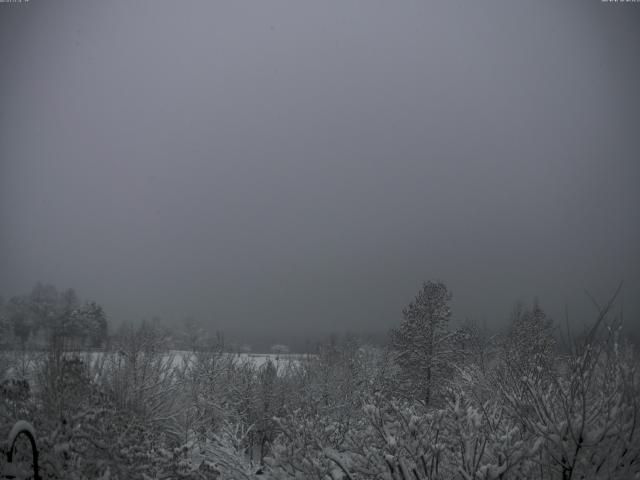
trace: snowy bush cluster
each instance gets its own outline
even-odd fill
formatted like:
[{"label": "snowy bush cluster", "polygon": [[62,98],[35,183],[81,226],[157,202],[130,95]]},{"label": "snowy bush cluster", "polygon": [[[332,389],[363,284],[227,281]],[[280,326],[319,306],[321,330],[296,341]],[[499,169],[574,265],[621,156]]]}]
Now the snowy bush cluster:
[{"label": "snowy bush cluster", "polygon": [[523,356],[518,363],[510,356],[508,338],[489,343],[491,362],[484,368],[463,354],[454,380],[446,383],[437,400],[430,404],[396,395],[393,389],[394,379],[388,378],[388,390],[372,391],[360,387],[347,413],[344,402],[329,403],[320,410],[300,408],[278,421],[283,434],[278,437],[268,462],[274,478],[420,479],[579,478],[640,478],[640,435],[638,431],[640,380],[637,354],[632,347],[619,343],[616,331],[607,331],[601,336],[576,344],[575,351],[563,355],[550,349],[545,355]]},{"label": "snowy bush cluster", "polygon": [[45,351],[0,351],[0,435],[4,435],[18,418],[34,423],[40,452],[40,475],[47,479],[384,479],[388,480],[640,478],[640,380],[637,351],[621,339],[619,324],[609,316],[610,305],[601,309],[592,329],[562,348],[552,324],[539,307],[515,308],[509,330],[503,335],[490,336],[471,323],[452,331],[447,324],[449,295],[442,284],[427,284],[405,312],[404,323],[393,333],[390,347],[372,347],[353,338],[324,344],[303,360],[290,361],[283,355],[258,367],[245,356],[227,353],[221,340],[176,358],[169,352],[166,334],[155,324],[122,329],[100,356],[65,351],[61,342],[52,342]]}]

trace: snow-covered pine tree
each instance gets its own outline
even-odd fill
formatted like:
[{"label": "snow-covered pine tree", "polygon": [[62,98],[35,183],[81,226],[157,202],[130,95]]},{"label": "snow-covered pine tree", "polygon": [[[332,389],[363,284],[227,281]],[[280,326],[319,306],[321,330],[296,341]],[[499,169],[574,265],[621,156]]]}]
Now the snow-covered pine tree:
[{"label": "snow-covered pine tree", "polygon": [[511,314],[511,323],[504,344],[504,361],[512,367],[516,367],[522,370],[520,374],[527,374],[534,370],[553,368],[556,343],[553,334],[553,322],[535,300],[531,308],[527,308],[521,303],[517,303]]},{"label": "snow-covered pine tree", "polygon": [[396,351],[396,359],[401,368],[402,375],[401,388],[411,392],[410,396],[429,404],[432,400],[434,385],[434,381],[438,375],[438,357],[439,347],[446,338],[446,327],[451,315],[451,310],[449,305],[452,295],[443,282],[425,282],[413,301],[403,309],[403,321],[400,326],[391,331],[391,338],[393,347]]}]

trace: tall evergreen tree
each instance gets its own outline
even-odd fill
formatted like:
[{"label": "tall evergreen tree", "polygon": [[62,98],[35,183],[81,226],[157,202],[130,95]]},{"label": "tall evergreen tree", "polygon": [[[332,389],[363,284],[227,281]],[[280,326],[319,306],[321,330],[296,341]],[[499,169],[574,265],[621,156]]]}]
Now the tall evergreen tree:
[{"label": "tall evergreen tree", "polygon": [[435,377],[438,377],[440,363],[438,358],[441,342],[445,337],[446,327],[451,316],[451,310],[449,305],[452,295],[443,282],[425,282],[413,301],[403,309],[403,321],[400,326],[391,331],[392,344],[396,352],[396,358],[402,372],[403,386],[427,404],[431,403]]}]

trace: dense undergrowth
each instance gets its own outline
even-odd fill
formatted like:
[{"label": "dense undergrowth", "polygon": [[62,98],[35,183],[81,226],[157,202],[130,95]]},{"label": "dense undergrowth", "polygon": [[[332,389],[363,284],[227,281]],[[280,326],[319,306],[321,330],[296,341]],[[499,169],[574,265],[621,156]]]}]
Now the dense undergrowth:
[{"label": "dense undergrowth", "polygon": [[604,308],[591,331],[561,354],[542,330],[527,330],[526,316],[513,335],[488,338],[470,326],[450,336],[447,378],[435,378],[430,403],[412,397],[394,351],[363,345],[354,339],[322,346],[315,355],[303,360],[270,362],[258,368],[245,358],[225,352],[222,344],[201,347],[177,361],[167,350],[162,331],[148,324],[121,333],[100,356],[69,352],[62,342],[51,342],[48,351],[3,352],[0,358],[0,425],[5,427],[20,418],[34,423],[40,452],[40,475],[46,479],[182,479],[218,478],[379,479],[616,478],[640,478],[639,387],[638,357],[634,349],[620,340],[616,321],[608,321]]}]

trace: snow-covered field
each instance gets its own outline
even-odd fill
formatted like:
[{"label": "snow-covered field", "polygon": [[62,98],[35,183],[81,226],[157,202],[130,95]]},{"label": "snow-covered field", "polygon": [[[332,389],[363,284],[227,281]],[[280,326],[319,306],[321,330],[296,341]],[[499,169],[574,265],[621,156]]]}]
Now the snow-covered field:
[{"label": "snow-covered field", "polygon": [[[47,352],[37,351],[2,351],[0,355],[0,380],[4,378],[30,378],[36,364],[45,358]],[[302,362],[314,356],[309,354],[283,354],[261,353],[229,353],[223,355],[228,355],[240,363],[248,362],[254,365],[256,370],[271,361],[280,373],[289,366],[298,366]],[[113,352],[91,351],[83,352],[67,352],[68,357],[77,357],[92,367],[98,367],[106,355],[121,355]],[[171,350],[164,354],[164,358],[171,361],[173,366],[178,368],[184,367],[186,362],[194,360],[195,356],[193,352],[181,350]]]},{"label": "snow-covered field", "polygon": [[[262,367],[268,362],[272,362],[281,373],[285,367],[292,365],[297,366],[306,359],[312,358],[309,354],[282,354],[260,353],[229,353],[228,355],[235,358],[239,363],[248,362],[254,365],[256,369]],[[184,366],[184,362],[194,359],[194,353],[189,351],[171,350],[166,354],[172,358],[174,366],[179,367]]]}]

